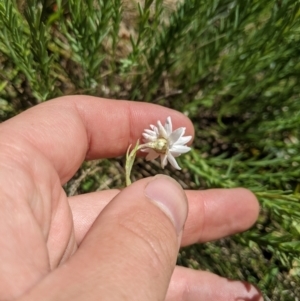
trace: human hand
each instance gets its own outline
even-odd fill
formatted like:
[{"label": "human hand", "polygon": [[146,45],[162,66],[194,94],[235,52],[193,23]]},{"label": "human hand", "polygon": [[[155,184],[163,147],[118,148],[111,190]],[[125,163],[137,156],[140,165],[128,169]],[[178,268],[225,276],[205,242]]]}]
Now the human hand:
[{"label": "human hand", "polygon": [[247,229],[255,222],[260,208],[253,194],[245,189],[215,189],[203,191],[183,191],[175,181],[163,175],[139,180],[121,191],[115,189],[70,197],[66,196],[62,187],[75,173],[85,159],[107,158],[119,156],[126,152],[128,145],[136,142],[145,128],[159,120],[164,120],[170,115],[175,127],[186,126],[188,136],[193,134],[192,124],[185,116],[175,111],[152,104],[133,102],[108,100],[85,96],[68,96],[36,106],[5,122],[0,127],[0,300],[17,300],[21,301],[38,300],[110,300],[189,300],[221,301],[228,300],[262,300],[256,287],[236,281],[232,281],[204,271],[196,271],[181,267],[175,267],[179,246],[218,239]]}]

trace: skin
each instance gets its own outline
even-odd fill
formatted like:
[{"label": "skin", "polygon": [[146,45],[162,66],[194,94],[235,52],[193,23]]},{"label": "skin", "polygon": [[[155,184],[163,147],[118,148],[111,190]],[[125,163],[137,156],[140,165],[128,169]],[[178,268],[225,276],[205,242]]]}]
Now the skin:
[{"label": "skin", "polygon": [[[68,96],[39,105],[22,113],[0,125],[0,300],[146,300],[188,301],[263,300],[257,289],[249,284],[229,280],[207,272],[190,270],[182,267],[175,267],[179,247],[213,240],[246,230],[256,221],[259,210],[258,202],[251,192],[243,188],[229,189],[215,189],[203,191],[183,191],[175,181],[165,176],[143,179],[120,191],[116,189],[69,197],[64,192],[61,186],[73,176],[83,161],[99,158],[109,158],[125,155],[128,145],[135,143],[145,128],[159,120],[163,121],[171,115],[174,129],[185,125],[187,135],[194,135],[192,123],[183,114],[157,105],[135,102],[109,100],[85,96]],[[160,195],[165,189],[170,191],[168,207],[158,205],[145,191],[155,182],[155,194]]]}]

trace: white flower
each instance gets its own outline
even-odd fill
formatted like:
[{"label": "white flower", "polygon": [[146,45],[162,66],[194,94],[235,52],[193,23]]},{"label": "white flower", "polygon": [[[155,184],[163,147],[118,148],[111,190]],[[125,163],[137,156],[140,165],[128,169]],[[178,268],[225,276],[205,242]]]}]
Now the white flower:
[{"label": "white flower", "polygon": [[192,136],[183,136],[185,132],[185,127],[181,127],[173,131],[172,130],[172,124],[171,119],[172,118],[168,117],[164,126],[163,126],[159,120],[157,123],[158,126],[150,125],[151,130],[149,129],[145,129],[143,134],[144,140],[144,146],[147,147],[140,150],[148,153],[145,160],[151,160],[155,159],[160,156],[161,162],[161,167],[164,168],[168,160],[172,166],[177,169],[181,169],[177,163],[175,157],[177,157],[184,153],[190,152],[190,147],[184,145],[191,140]]}]

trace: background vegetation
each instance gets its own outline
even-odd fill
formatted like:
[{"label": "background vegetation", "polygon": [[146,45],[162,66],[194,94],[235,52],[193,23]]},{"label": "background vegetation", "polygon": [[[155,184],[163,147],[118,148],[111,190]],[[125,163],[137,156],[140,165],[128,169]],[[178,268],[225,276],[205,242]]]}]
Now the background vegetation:
[{"label": "background vegetation", "polygon": [[[0,117],[2,121],[34,105],[60,95],[71,94],[88,94],[119,99],[143,100],[171,107],[183,112],[191,118],[196,128],[196,137],[193,151],[182,158],[183,173],[171,173],[185,188],[202,189],[213,187],[227,187],[244,186],[255,192],[261,203],[262,209],[258,223],[248,232],[216,242],[193,246],[182,250],[178,258],[178,263],[190,267],[210,270],[227,277],[249,281],[259,286],[265,295],[265,300],[300,300],[300,145],[299,141],[300,121],[300,17],[300,0],[186,0],[181,2],[157,0],[133,1],[110,0],[58,1],[27,0],[0,0]],[[123,160],[86,162],[65,189],[70,195],[120,186],[124,183]],[[158,163],[148,164],[138,160],[134,175],[136,179],[161,172]]]}]

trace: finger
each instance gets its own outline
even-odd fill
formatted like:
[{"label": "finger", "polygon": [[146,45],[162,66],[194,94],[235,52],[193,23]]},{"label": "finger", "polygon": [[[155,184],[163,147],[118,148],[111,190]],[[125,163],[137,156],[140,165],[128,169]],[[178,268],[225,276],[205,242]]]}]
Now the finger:
[{"label": "finger", "polygon": [[233,189],[214,189],[201,191],[200,193],[196,191],[191,191],[187,194],[189,202],[189,215],[185,227],[182,242],[182,246],[214,240],[247,230],[254,224],[258,217],[259,211],[259,204],[254,194],[249,190],[242,188],[235,188]]},{"label": "finger", "polygon": [[[181,247],[196,243],[214,240],[247,230],[256,221],[259,211],[259,205],[257,200],[253,193],[246,189],[239,188],[233,189],[213,189],[201,191],[195,191],[187,190],[186,193],[189,204],[189,211],[183,234]],[[109,190],[105,191],[80,195],[69,198],[69,202],[73,215],[76,239],[78,244],[80,243],[102,210],[119,192],[119,190]]]},{"label": "finger", "polygon": [[105,208],[96,220],[77,251],[68,262],[57,269],[38,284],[36,288],[29,292],[23,300],[39,300],[40,296],[44,296],[43,300],[139,300],[164,300],[172,273],[174,269],[179,248],[180,236],[187,213],[187,203],[185,195],[181,187],[171,178],[164,176],[158,176],[153,178],[149,178],[138,181],[121,191]]},{"label": "finger", "polygon": [[164,122],[168,116],[172,117],[174,128],[185,126],[188,135],[193,135],[193,127],[189,119],[179,112],[153,104],[136,102],[111,100],[87,96],[69,96],[59,98],[34,107],[3,123],[0,127],[0,141],[6,141],[2,147],[16,150],[19,147],[23,154],[28,147],[33,145],[51,161],[60,176],[63,183],[70,179],[79,167],[84,159],[90,159],[119,156],[125,153],[130,144],[135,144],[137,140],[141,138],[143,130],[159,120]]},{"label": "finger", "polygon": [[205,271],[198,271],[181,267],[176,267],[172,276],[166,299],[166,301],[223,301],[228,300],[251,301],[263,301],[263,297],[256,287],[248,283],[230,280]]}]

